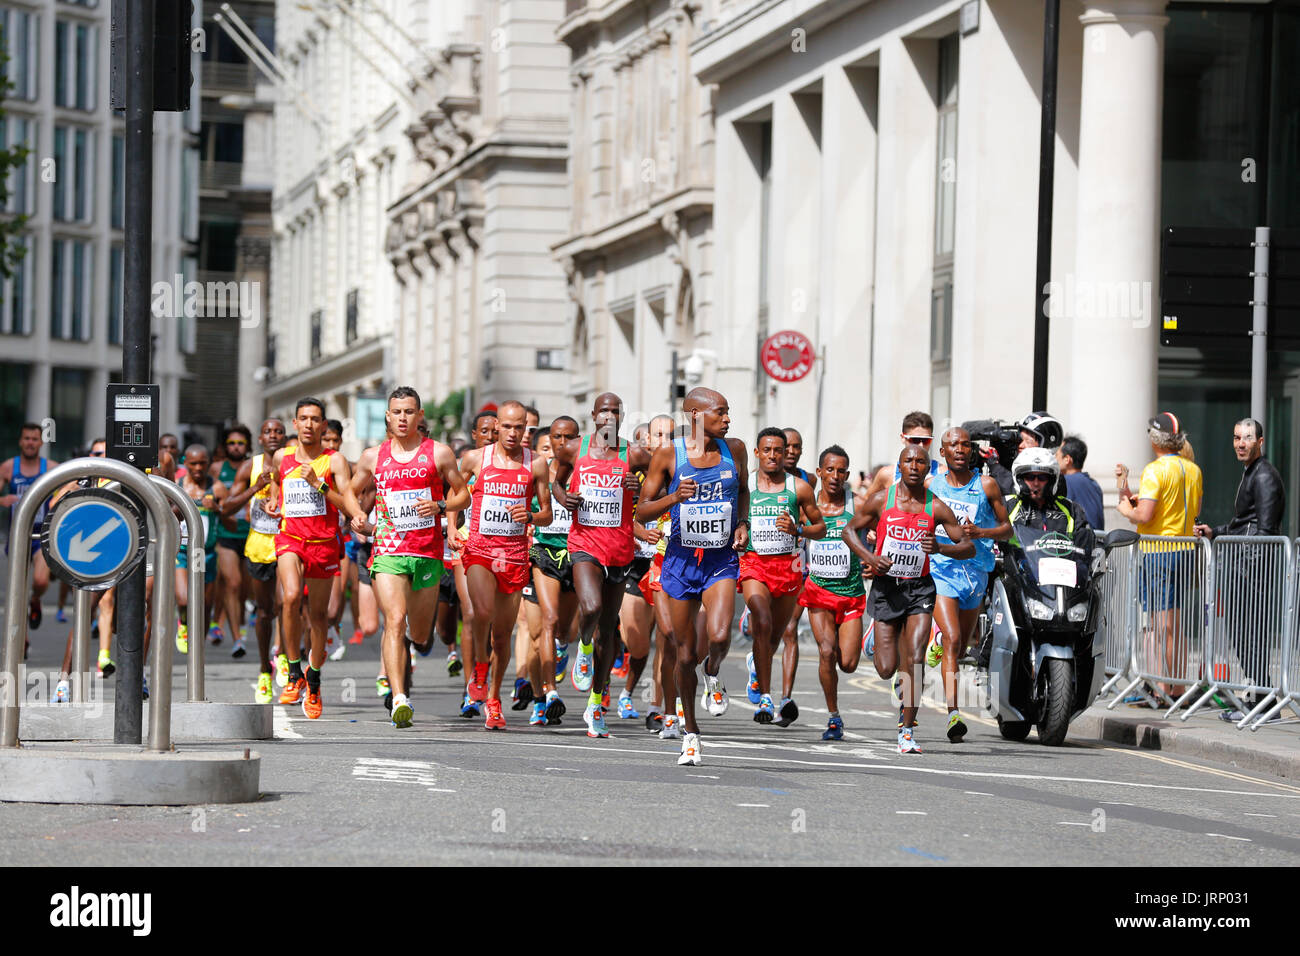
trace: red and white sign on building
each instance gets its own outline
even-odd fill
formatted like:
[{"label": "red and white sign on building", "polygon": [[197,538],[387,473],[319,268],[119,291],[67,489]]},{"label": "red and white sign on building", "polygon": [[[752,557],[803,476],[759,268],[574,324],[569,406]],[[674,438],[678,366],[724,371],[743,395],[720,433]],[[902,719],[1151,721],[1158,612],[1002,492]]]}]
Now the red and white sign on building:
[{"label": "red and white sign on building", "polygon": [[764,342],[761,352],[761,363],[767,374],[778,382],[791,383],[799,381],[811,371],[815,358],[815,354],[811,341],[801,333],[791,330],[783,330],[772,335]]}]

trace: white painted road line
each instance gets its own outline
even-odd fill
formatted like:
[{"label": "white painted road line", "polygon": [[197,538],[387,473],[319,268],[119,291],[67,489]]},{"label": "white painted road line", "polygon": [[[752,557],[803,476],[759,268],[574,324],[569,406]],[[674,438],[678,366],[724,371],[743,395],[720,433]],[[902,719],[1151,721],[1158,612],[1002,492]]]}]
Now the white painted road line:
[{"label": "white painted road line", "polygon": [[994,796],[994,794],[986,792],[974,791],[970,791],[968,790],[963,793],[969,795]]},{"label": "white painted road line", "polygon": [[737,807],[746,808],[770,808],[769,804],[741,803],[736,805]]},{"label": "white painted road line", "polygon": [[928,813],[924,811],[900,810],[895,811],[897,815],[928,815]]},{"label": "white painted road line", "polygon": [[295,739],[301,739],[302,735],[292,729],[286,706],[276,705],[273,712],[273,733],[276,738]]},{"label": "white painted road line", "polygon": [[1244,842],[1254,842],[1247,838],[1214,833],[1207,833],[1206,836],[1211,837],[1215,837]]}]

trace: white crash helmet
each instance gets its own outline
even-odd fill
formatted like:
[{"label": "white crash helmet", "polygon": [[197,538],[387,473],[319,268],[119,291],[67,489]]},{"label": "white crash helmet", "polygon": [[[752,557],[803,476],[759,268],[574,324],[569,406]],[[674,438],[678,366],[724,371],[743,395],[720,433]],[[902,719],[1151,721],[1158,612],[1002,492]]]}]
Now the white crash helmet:
[{"label": "white crash helmet", "polygon": [[1059,465],[1054,450],[1041,447],[1032,447],[1020,452],[1013,462],[1012,471],[1019,492],[1023,493],[1025,489],[1022,480],[1022,475],[1030,473],[1051,475],[1048,491],[1054,489],[1059,476]]}]

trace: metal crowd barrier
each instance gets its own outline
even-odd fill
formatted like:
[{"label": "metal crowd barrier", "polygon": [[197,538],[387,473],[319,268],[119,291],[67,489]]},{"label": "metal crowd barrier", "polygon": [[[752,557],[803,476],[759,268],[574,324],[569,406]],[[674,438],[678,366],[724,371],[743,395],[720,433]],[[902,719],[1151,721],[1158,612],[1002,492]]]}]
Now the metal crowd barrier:
[{"label": "metal crowd barrier", "polygon": [[1100,692],[1103,697],[1129,674],[1132,650],[1129,638],[1134,629],[1135,585],[1138,556],[1136,548],[1117,548],[1107,556],[1107,570],[1101,581],[1101,616],[1099,627],[1105,650],[1103,661],[1106,680]]},{"label": "metal crowd barrier", "polygon": [[[1260,725],[1278,715],[1285,707],[1290,707],[1293,713],[1300,717],[1300,566],[1293,562],[1287,592],[1290,603],[1287,612],[1288,637],[1283,643],[1280,666],[1280,686],[1275,694],[1270,695],[1274,700],[1272,706],[1256,717],[1255,713],[1268,704],[1266,700],[1246,718],[1254,717],[1254,722],[1250,724],[1250,730],[1257,731]],[[1292,556],[1300,556],[1300,538],[1292,543]]]}]

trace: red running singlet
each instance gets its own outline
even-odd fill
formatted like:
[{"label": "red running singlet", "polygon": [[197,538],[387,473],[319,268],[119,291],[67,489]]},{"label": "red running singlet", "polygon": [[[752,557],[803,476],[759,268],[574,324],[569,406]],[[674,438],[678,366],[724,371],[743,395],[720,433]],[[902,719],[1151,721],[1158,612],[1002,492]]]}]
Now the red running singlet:
[{"label": "red running singlet", "polygon": [[568,550],[589,554],[603,566],[612,567],[631,564],[635,551],[634,538],[632,530],[633,510],[636,492],[623,487],[623,480],[629,470],[627,443],[620,443],[618,457],[605,460],[596,459],[589,454],[589,437],[584,437],[568,486],[582,497],[582,505],[574,514],[568,537]]},{"label": "red running singlet", "polygon": [[[297,472],[303,463],[299,461],[295,451],[283,456],[280,466],[282,492],[281,505],[283,517],[280,533],[306,541],[324,541],[337,539],[339,527],[339,515],[337,509],[319,489],[320,480],[314,485],[299,476],[287,477],[293,472]],[[311,466],[325,483],[332,489],[332,473],[329,469],[328,458],[337,452],[327,451],[312,461]]]},{"label": "red running singlet", "polygon": [[436,443],[426,437],[411,458],[403,462],[394,457],[391,440],[384,441],[377,451],[375,472],[376,494],[375,512],[377,517],[373,554],[378,555],[393,555],[433,557],[442,555],[443,541],[440,518],[437,513],[426,516],[420,516],[416,507],[420,501],[439,501],[445,498],[442,478],[435,462]]},{"label": "red running singlet", "polygon": [[895,496],[898,484],[890,486],[886,506],[882,513],[877,531],[877,555],[891,558],[893,562],[888,572],[891,578],[912,579],[930,574],[929,557],[921,548],[921,538],[935,532],[935,521],[933,515],[933,493],[927,488],[924,510],[920,513],[905,512],[895,505]]},{"label": "red running singlet", "polygon": [[528,565],[528,524],[514,521],[510,514],[511,507],[518,503],[528,504],[532,479],[532,451],[526,446],[523,450],[523,464],[517,465],[511,460],[506,467],[498,467],[494,461],[497,442],[484,447],[482,462],[472,493],[470,532],[466,547],[466,553],[512,564]]}]

